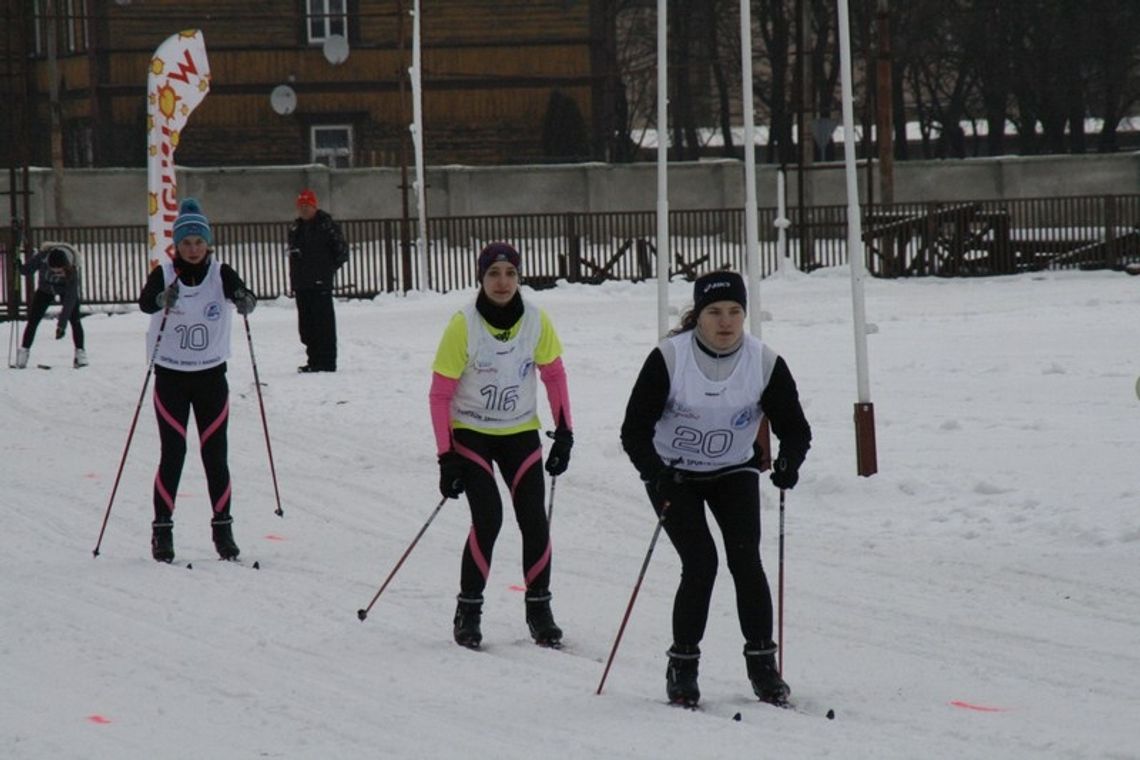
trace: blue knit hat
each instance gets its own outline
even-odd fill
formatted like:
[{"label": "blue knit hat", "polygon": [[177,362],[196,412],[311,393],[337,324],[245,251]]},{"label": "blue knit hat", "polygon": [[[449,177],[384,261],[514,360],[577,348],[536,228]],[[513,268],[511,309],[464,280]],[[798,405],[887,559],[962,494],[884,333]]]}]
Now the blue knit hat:
[{"label": "blue knit hat", "polygon": [[188,197],[181,202],[179,213],[173,224],[173,241],[176,246],[185,238],[192,235],[202,237],[208,245],[212,243],[212,235],[209,220],[202,212],[199,202],[194,198]]}]

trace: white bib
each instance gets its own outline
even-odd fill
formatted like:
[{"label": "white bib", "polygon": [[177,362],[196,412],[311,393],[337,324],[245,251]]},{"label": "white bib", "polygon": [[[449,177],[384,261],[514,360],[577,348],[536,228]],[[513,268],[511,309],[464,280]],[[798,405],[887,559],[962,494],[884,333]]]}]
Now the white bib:
[{"label": "white bib", "polygon": [[498,341],[486,326],[473,303],[465,310],[468,362],[461,376],[451,407],[453,419],[477,427],[501,429],[525,423],[537,415],[537,387],[534,357],[541,331],[541,320],[538,310],[525,302],[522,322],[516,335],[509,341]]},{"label": "white bib", "polygon": [[[232,310],[226,302],[220,272],[221,263],[212,258],[204,281],[195,287],[179,282],[179,296],[174,307],[168,313],[155,361],[157,365],[180,371],[199,371],[223,364],[230,356]],[[164,311],[153,313],[147,337],[148,354],[153,353]],[[176,278],[172,262],[161,263],[165,286],[169,286]]]},{"label": "white bib", "polygon": [[662,460],[681,469],[705,472],[746,463],[753,455],[753,448],[762,417],[759,400],[770,379],[777,355],[757,338],[745,334],[736,366],[728,377],[720,381],[709,380],[699,368],[693,351],[698,351],[691,330],[666,339],[675,351],[675,362],[670,379],[670,388],[664,412],[655,427],[654,446]]}]

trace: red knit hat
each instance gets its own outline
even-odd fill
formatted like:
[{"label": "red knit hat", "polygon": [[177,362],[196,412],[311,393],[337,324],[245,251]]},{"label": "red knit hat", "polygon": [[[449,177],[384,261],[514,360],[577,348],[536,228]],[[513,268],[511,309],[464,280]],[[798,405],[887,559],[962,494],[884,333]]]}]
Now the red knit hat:
[{"label": "red knit hat", "polygon": [[316,208],[319,206],[317,197],[314,191],[310,189],[303,189],[297,197],[296,204],[299,207],[307,205]]}]

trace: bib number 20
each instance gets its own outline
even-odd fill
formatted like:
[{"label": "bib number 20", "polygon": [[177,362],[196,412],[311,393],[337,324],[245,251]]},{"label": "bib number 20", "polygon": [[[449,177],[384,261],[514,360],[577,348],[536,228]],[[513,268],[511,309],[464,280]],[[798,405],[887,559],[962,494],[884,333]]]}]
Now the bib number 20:
[{"label": "bib number 20", "polygon": [[724,455],[731,447],[733,440],[733,430],[716,430],[706,431],[682,425],[675,428],[675,436],[672,442],[672,447],[676,450],[709,458],[714,458]]}]

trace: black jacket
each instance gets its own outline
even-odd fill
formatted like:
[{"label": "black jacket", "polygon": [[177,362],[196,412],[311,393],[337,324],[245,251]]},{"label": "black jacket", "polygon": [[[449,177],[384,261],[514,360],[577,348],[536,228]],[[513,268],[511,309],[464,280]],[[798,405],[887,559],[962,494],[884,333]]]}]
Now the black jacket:
[{"label": "black jacket", "polygon": [[338,225],[327,212],[318,209],[314,217],[307,222],[298,217],[290,228],[288,237],[290,261],[290,276],[293,290],[330,290],[336,271],[348,261],[349,248]]},{"label": "black jacket", "polygon": [[[656,425],[665,409],[670,389],[670,379],[666,362],[659,348],[655,348],[646,359],[629,398],[621,430],[622,445],[644,481],[651,481],[665,465],[656,451],[653,441]],[[805,458],[811,442],[811,431],[800,404],[795,381],[783,358],[779,357],[776,361],[768,384],[758,401],[760,408],[769,421],[771,429],[779,441],[779,456],[786,457],[791,465],[798,468]],[[758,445],[754,464],[758,467],[761,454]]]},{"label": "black jacket", "polygon": [[[80,276],[78,259],[74,250],[70,245],[46,243],[40,249],[18,268],[21,275],[37,274],[37,291],[46,295],[60,297],[62,305],[57,324],[62,327],[68,322],[79,307],[80,293]],[[48,263],[48,254],[55,248],[62,249],[69,259],[62,276],[53,274]]]}]

